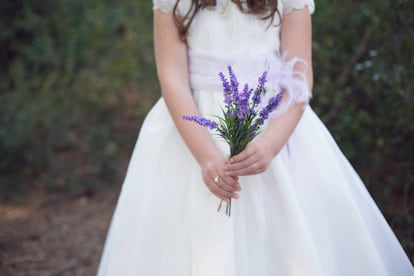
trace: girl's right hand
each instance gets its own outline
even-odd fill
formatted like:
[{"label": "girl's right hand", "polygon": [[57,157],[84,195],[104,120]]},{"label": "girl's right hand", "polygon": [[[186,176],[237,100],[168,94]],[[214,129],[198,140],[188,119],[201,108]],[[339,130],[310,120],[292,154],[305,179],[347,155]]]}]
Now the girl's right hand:
[{"label": "girl's right hand", "polygon": [[241,188],[238,182],[238,177],[230,176],[226,176],[224,170],[227,160],[223,157],[219,155],[218,156],[211,158],[203,164],[201,165],[202,169],[202,175],[204,182],[210,191],[219,198],[225,202],[229,203],[231,198],[236,199],[240,197],[237,193]]}]

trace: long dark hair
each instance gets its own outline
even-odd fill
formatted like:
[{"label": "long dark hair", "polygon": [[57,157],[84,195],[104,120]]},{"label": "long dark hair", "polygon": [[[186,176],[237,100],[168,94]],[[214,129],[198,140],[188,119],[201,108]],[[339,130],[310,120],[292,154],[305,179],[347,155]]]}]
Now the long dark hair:
[{"label": "long dark hair", "polygon": [[[256,15],[260,17],[264,20],[270,19],[270,25],[273,21],[276,13],[280,19],[280,14],[278,10],[278,0],[246,0],[247,8],[243,7],[242,0],[229,0],[237,5],[240,10],[245,13],[252,14]],[[177,0],[174,7],[173,11],[175,22],[178,28],[181,39],[185,40],[190,26],[195,16],[200,9],[216,6],[216,0],[192,0],[190,8],[184,16],[180,16],[177,11],[178,5],[181,0]]]}]

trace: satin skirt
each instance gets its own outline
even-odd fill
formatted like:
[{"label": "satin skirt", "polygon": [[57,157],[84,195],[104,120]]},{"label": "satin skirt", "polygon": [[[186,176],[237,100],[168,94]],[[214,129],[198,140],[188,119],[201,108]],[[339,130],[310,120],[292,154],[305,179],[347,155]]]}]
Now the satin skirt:
[{"label": "satin skirt", "polygon": [[[413,267],[395,236],[362,182],[310,106],[305,109],[303,116],[287,143],[265,172],[257,175],[243,177],[239,179],[242,189],[239,200],[233,200],[231,218],[216,210],[220,200],[210,193],[203,182],[200,167],[183,142],[171,119],[162,97],[149,113],[141,129],[113,217],[98,271],[98,276],[168,276],[369,276],[403,276],[414,275]],[[221,93],[199,91],[193,94],[202,114],[207,117],[220,111]],[[217,141],[224,154],[228,154],[227,146],[223,142]]]}]

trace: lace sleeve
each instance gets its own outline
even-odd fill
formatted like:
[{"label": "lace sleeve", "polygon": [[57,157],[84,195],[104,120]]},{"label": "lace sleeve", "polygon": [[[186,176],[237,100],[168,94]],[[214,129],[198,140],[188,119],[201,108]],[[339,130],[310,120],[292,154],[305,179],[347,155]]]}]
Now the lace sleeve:
[{"label": "lace sleeve", "polygon": [[163,12],[168,13],[172,12],[175,4],[175,0],[153,0],[153,10],[160,10]]},{"label": "lace sleeve", "polygon": [[283,3],[283,14],[286,14],[296,9],[300,9],[306,6],[308,7],[310,14],[311,14],[314,12],[315,8],[315,4],[313,0],[284,0]]}]

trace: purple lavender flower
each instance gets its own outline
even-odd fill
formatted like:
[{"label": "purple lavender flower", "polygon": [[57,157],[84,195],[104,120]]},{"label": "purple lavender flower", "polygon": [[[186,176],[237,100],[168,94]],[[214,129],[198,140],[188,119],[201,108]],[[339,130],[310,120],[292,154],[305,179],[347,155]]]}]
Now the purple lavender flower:
[{"label": "purple lavender flower", "polygon": [[249,110],[249,105],[248,107],[249,101],[249,96],[248,98],[249,88],[247,84],[245,84],[244,88],[239,95],[237,105],[237,111],[236,111],[238,119],[242,119],[245,117]]},{"label": "purple lavender flower", "polygon": [[254,108],[250,107],[249,110],[249,114],[254,117],[257,115],[256,110]]},{"label": "purple lavender flower", "polygon": [[267,81],[267,76],[268,72],[266,71],[264,71],[260,77],[258,79],[259,86],[265,87],[264,86]]},{"label": "purple lavender flower", "polygon": [[202,126],[207,127],[211,129],[217,129],[218,125],[215,121],[210,120],[199,116],[183,116],[182,118],[189,121],[195,122]]},{"label": "purple lavender flower", "polygon": [[220,72],[219,75],[220,78],[222,83],[224,96],[224,103],[227,105],[231,105],[232,103],[232,89],[230,85],[230,84],[222,72]]},{"label": "purple lavender flower", "polygon": [[254,90],[252,89],[248,89],[248,92],[246,94],[248,99],[250,99],[252,94]]},{"label": "purple lavender flower", "polygon": [[264,86],[267,81],[267,71],[264,71],[262,75],[258,78],[258,85],[255,91],[254,92],[252,99],[253,104],[258,105],[261,103],[261,99],[264,91]]},{"label": "purple lavender flower", "polygon": [[225,111],[225,118],[229,119],[234,117],[234,115],[232,111],[233,110],[227,109],[229,110]]},{"label": "purple lavender flower", "polygon": [[230,77],[230,81],[231,89],[233,93],[233,100],[236,101],[238,100],[239,92],[238,94],[238,89],[239,83],[235,74],[231,66],[228,66],[228,72]]},{"label": "purple lavender flower", "polygon": [[[283,95],[283,91],[275,96],[270,98],[267,105],[260,111],[260,118],[264,120],[266,120],[269,118],[269,114],[276,109],[282,99]],[[261,120],[260,122],[262,122]]]}]

